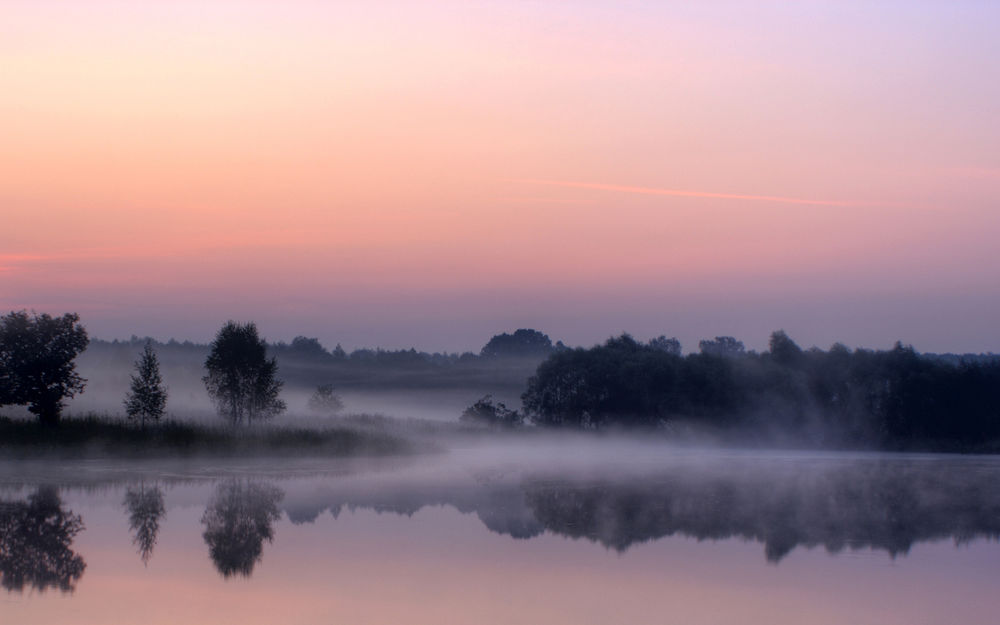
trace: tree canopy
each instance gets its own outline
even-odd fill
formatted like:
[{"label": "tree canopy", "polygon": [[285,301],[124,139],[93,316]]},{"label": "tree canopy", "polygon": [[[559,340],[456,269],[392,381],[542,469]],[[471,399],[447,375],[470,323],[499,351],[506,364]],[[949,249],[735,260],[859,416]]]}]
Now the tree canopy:
[{"label": "tree canopy", "polygon": [[783,331],[773,333],[768,353],[745,352],[740,342],[725,336],[702,342],[701,353],[684,356],[641,343],[624,334],[592,348],[558,351],[540,364],[521,399],[530,418],[538,425],[588,427],[623,426],[657,426],[677,422],[740,430],[745,434],[765,436],[779,432],[787,438],[854,447],[966,449],[1000,440],[1000,364],[996,362],[963,362],[958,365],[918,355],[913,348],[898,344],[890,351],[853,350],[837,343],[827,351],[814,348],[803,350]]},{"label": "tree canopy", "polygon": [[72,312],[59,317],[17,310],[0,317],[0,404],[27,405],[30,412],[38,416],[41,423],[48,425],[58,424],[65,398],[71,398],[84,389],[86,381],[76,371],[74,359],[87,347],[89,340],[85,328],[79,324],[79,316]]},{"label": "tree canopy", "polygon": [[490,394],[484,396],[463,411],[460,420],[467,423],[505,428],[519,426],[524,422],[524,415],[515,410],[511,410],[502,402],[495,402]]},{"label": "tree canopy", "polygon": [[268,360],[266,343],[260,338],[255,323],[242,324],[230,320],[220,329],[211,345],[211,350],[205,364],[208,373],[203,380],[210,395],[216,403],[219,413],[235,425],[245,423],[250,424],[259,419],[270,418],[285,411],[285,403],[278,397],[283,383],[276,379],[277,361],[273,357]]},{"label": "tree canopy", "polygon": [[518,329],[512,334],[504,333],[493,336],[481,350],[481,355],[485,357],[542,357],[552,352],[554,348],[551,340],[547,335],[532,329]]}]

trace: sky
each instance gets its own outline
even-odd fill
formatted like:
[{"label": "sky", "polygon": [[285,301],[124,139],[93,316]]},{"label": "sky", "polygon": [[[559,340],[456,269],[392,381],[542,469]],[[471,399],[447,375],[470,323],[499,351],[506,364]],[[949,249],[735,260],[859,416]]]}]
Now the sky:
[{"label": "sky", "polygon": [[923,351],[1000,352],[1000,262],[1000,123],[1000,4],[994,2],[532,1],[335,2],[2,0],[0,21],[0,310],[76,311],[92,336],[111,339],[135,335],[208,341],[226,319],[254,320],[269,341],[309,335],[327,344],[476,352],[493,333],[531,326],[573,345],[591,345],[626,330],[639,338],[676,335],[689,351],[702,338],[732,334],[758,350],[779,327],[803,345],[888,347],[898,339]]}]

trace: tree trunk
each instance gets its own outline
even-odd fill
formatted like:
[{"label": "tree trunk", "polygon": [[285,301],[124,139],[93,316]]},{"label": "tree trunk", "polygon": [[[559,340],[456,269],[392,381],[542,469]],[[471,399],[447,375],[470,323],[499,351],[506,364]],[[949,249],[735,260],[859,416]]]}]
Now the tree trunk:
[{"label": "tree trunk", "polygon": [[40,424],[46,427],[54,427],[58,426],[60,418],[60,412],[58,407],[43,406],[38,413]]}]

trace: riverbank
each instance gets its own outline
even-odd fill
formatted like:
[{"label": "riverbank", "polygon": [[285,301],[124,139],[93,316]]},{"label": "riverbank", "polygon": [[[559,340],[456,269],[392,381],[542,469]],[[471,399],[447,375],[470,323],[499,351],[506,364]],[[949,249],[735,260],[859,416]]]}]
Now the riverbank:
[{"label": "riverbank", "polygon": [[318,425],[307,427],[263,424],[259,426],[237,428],[178,421],[166,421],[141,427],[121,419],[103,415],[90,414],[83,416],[64,418],[57,427],[46,427],[33,420],[14,419],[0,416],[0,454],[7,458],[34,457],[44,454],[82,456],[108,455],[134,457],[189,455],[242,456],[273,455],[360,456],[381,456],[413,453],[418,450],[413,443],[399,436],[369,428],[357,428],[334,424]]}]

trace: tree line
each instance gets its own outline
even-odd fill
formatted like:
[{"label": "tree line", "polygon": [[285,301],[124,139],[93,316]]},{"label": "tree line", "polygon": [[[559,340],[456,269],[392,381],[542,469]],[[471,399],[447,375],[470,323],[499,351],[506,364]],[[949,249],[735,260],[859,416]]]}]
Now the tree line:
[{"label": "tree line", "polygon": [[[75,358],[88,346],[89,338],[76,313],[69,313],[59,317],[22,311],[14,311],[0,318],[0,405],[23,405],[46,426],[58,426],[65,401],[84,390],[87,381],[75,371]],[[229,321],[218,331],[204,365],[207,372],[203,381],[220,414],[233,425],[248,424],[275,416],[286,409],[279,395],[283,383],[277,379],[277,361],[266,356],[267,345],[259,336],[255,324]],[[159,362],[151,343],[147,342],[138,360],[124,404],[127,416],[144,427],[148,421],[157,422],[165,413],[168,393],[159,370]],[[338,401],[329,386],[317,390],[316,404],[328,409]]]},{"label": "tree line", "polygon": [[701,342],[699,352],[682,356],[678,344],[657,339],[643,344],[625,333],[593,348],[559,350],[544,361],[530,379],[522,399],[526,415],[537,425],[590,428],[695,424],[746,432],[774,432],[849,446],[875,446],[883,448],[918,447],[926,443],[962,448],[1000,440],[1000,361],[994,359],[962,360],[955,364],[943,359],[922,357],[911,347],[898,343],[890,350],[849,349],[838,342],[828,350],[800,348],[783,330],[771,334],[768,352],[746,351],[742,343],[729,336]]},{"label": "tree line", "polygon": [[[1000,361],[996,358],[927,357],[899,343],[891,350],[850,349],[839,343],[827,350],[803,349],[781,330],[772,334],[767,352],[747,351],[741,341],[727,335],[699,342],[699,352],[683,355],[679,340],[663,336],[642,343],[626,333],[591,348],[569,348],[532,329],[493,336],[477,359],[544,358],[528,380],[519,411],[485,397],[468,407],[461,420],[509,428],[529,421],[537,426],[582,428],[705,426],[714,430],[785,438],[846,447],[969,449],[1000,442]],[[75,370],[74,359],[90,342],[77,314],[69,313],[60,317],[16,311],[0,317],[0,404],[25,405],[45,426],[57,425],[65,400],[84,390],[86,382]],[[283,383],[277,376],[278,360],[253,323],[225,323],[209,346],[202,380],[220,415],[233,425],[248,425],[280,415],[287,407],[280,397]],[[127,415],[142,426],[163,417],[167,399],[156,353],[149,341],[138,359],[124,403]],[[331,384],[320,384],[309,403],[311,410],[333,415],[344,407]],[[320,358],[334,357],[314,339],[296,338],[288,348]]]}]

